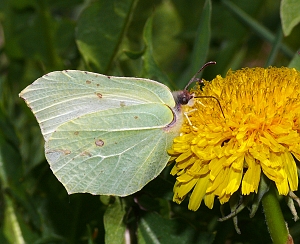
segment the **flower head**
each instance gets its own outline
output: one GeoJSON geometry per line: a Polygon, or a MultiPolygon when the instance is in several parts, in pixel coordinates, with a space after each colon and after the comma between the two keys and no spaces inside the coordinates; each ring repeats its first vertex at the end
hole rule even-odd
{"type": "Polygon", "coordinates": [[[199,87],[193,90],[196,96],[194,106],[184,106],[185,121],[182,127],[180,136],[174,139],[173,146],[169,153],[176,162],[170,174],[177,176],[174,188],[174,202],[181,203],[188,193],[192,191],[189,202],[189,209],[196,211],[199,207],[203,198],[207,207],[212,208],[216,196],[221,204],[226,203],[235,192],[240,191],[243,196],[258,192],[258,188],[262,173],[276,184],[279,194],[286,195],[291,191],[298,190],[298,177],[296,161],[300,159],[300,73],[294,69],[270,67],[266,69],[262,68],[247,68],[233,72],[229,71],[225,78],[218,76],[210,82],[204,81],[204,89],[199,87]],[[215,99],[201,98],[201,96],[213,96],[220,101],[221,109],[215,99]]]}

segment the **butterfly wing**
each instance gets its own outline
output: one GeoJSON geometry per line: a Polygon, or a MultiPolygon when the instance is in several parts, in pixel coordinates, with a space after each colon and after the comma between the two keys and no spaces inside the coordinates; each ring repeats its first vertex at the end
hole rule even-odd
{"type": "Polygon", "coordinates": [[[95,73],[75,70],[69,70],[65,71],[56,71],[48,74],[38,79],[22,91],[20,95],[31,109],[36,117],[42,131],[43,136],[46,142],[54,130],[62,124],[89,113],[121,107],[139,104],[153,103],[161,103],[166,104],[172,108],[175,104],[173,97],[168,87],[160,83],[146,79],[126,77],[119,77],[107,76],[95,73]]]}
{"type": "Polygon", "coordinates": [[[126,196],[139,190],[162,171],[169,159],[167,151],[171,146],[172,140],[177,134],[176,130],[171,130],[167,127],[174,119],[174,115],[170,107],[174,107],[175,103],[171,93],[167,87],[157,82],[145,79],[117,77],[109,77],[93,73],[77,71],[66,71],[62,72],[54,72],[44,76],[22,91],[20,95],[27,103],[37,118],[46,142],[45,147],[46,157],[53,172],[66,188],[69,194],[79,192],[86,192],[94,194],[126,196]]]}
{"type": "Polygon", "coordinates": [[[167,126],[173,116],[172,112],[166,105],[160,104],[143,104],[130,107],[119,108],[92,113],[73,120],[66,123],[59,127],[51,136],[45,147],[46,157],[51,166],[52,170],[58,179],[63,183],[69,194],[79,192],[87,192],[92,194],[125,196],[133,193],[139,190],[151,180],[159,174],[165,166],[169,158],[167,151],[171,146],[172,140],[175,135],[171,132],[165,131],[164,127],[167,126]]]}

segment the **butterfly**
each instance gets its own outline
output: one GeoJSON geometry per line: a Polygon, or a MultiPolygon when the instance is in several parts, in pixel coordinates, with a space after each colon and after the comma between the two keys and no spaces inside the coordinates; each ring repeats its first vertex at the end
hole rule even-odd
{"type": "Polygon", "coordinates": [[[108,76],[90,72],[76,70],[54,71],[39,78],[21,92],[19,96],[23,98],[37,119],[45,141],[45,155],[51,169],[56,177],[64,186],[69,194],[76,193],[89,193],[97,195],[108,195],[125,196],[135,193],[160,174],[170,159],[167,150],[171,148],[173,140],[179,133],[183,119],[182,106],[186,106],[193,97],[186,89],[194,80],[197,74],[206,66],[216,62],[207,62],[190,81],[184,90],[172,93],[168,87],[158,82],[143,78],[121,77],[108,76]]]}

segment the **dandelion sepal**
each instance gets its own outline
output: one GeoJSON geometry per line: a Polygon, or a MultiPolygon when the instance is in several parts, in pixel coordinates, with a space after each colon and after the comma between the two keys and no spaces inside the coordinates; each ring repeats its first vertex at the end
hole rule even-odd
{"type": "Polygon", "coordinates": [[[251,206],[250,217],[250,218],[254,217],[255,214],[258,209],[260,204],[263,197],[269,190],[270,180],[264,175],[262,175],[261,178],[259,185],[258,193],[255,196],[251,206]]]}
{"type": "Polygon", "coordinates": [[[297,215],[297,210],[296,210],[294,202],[292,198],[291,197],[287,197],[287,206],[288,206],[290,210],[293,215],[294,222],[295,220],[296,222],[299,218],[298,213],[297,215]]]}
{"type": "MultiPolygon", "coordinates": [[[[253,195],[247,196],[241,196],[237,194],[235,194],[230,198],[229,202],[231,211],[231,213],[217,220],[221,222],[237,216],[237,214],[241,212],[244,208],[248,206],[249,202],[251,202],[253,199],[253,195]]],[[[224,213],[223,214],[224,216],[224,213]]]]}

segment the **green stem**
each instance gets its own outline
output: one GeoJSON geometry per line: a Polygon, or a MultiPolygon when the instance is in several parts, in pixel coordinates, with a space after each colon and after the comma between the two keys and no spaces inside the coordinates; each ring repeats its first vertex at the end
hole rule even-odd
{"type": "Polygon", "coordinates": [[[271,185],[269,191],[264,195],[262,199],[262,203],[267,224],[271,238],[274,244],[280,244],[287,243],[288,237],[288,230],[284,219],[282,213],[276,193],[273,185],[271,185]]]}
{"type": "Polygon", "coordinates": [[[115,58],[118,53],[118,51],[122,43],[123,43],[126,36],[127,31],[131,23],[133,17],[134,11],[138,3],[138,0],[133,0],[131,4],[130,11],[128,11],[128,13],[126,17],[126,21],[124,21],[124,27],[123,27],[121,35],[116,46],[114,50],[114,54],[111,57],[111,59],[105,72],[106,73],[112,72],[111,71],[112,67],[114,63],[115,62],[113,62],[115,58]]]}
{"type": "Polygon", "coordinates": [[[272,46],[272,49],[265,65],[265,67],[267,67],[273,64],[276,57],[278,53],[281,43],[283,35],[282,29],[281,26],[278,29],[277,34],[276,32],[276,37],[272,46]]]}
{"type": "MultiPolygon", "coordinates": [[[[274,43],[276,36],[275,38],[274,34],[262,25],[255,19],[253,18],[241,9],[231,1],[227,0],[222,0],[221,2],[226,6],[229,11],[237,17],[240,21],[244,23],[257,34],[257,35],[262,37],[262,38],[270,43],[274,43]]],[[[281,42],[280,47],[280,48],[287,57],[291,58],[293,57],[295,52],[288,46],[282,43],[281,42]]]]}

